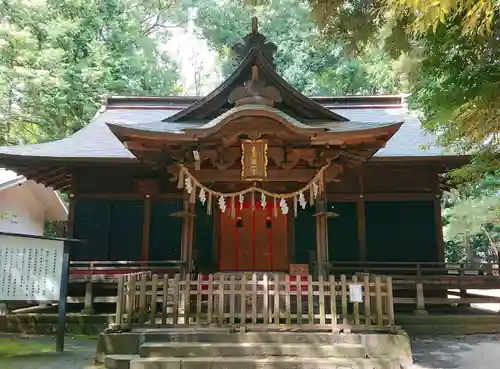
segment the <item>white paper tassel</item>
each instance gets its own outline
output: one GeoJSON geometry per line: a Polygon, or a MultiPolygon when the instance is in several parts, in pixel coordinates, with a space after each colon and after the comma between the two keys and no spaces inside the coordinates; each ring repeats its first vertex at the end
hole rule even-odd
{"type": "Polygon", "coordinates": [[[261,202],[261,206],[264,210],[266,208],[267,202],[266,197],[264,193],[261,193],[261,197],[260,202],[261,202]]]}
{"type": "Polygon", "coordinates": [[[244,199],[244,195],[242,194],[240,194],[239,197],[239,207],[241,211],[243,208],[244,199]]]}
{"type": "Polygon", "coordinates": [[[185,179],[185,188],[188,193],[191,194],[193,190],[193,185],[190,177],[188,176],[186,176],[185,179]]]}
{"type": "Polygon", "coordinates": [[[305,209],[307,204],[307,202],[303,193],[302,191],[299,195],[299,203],[302,209],[305,209]]]}
{"type": "Polygon", "coordinates": [[[283,197],[280,201],[280,206],[282,214],[287,215],[289,210],[288,205],[285,199],[283,197]]]}
{"type": "Polygon", "coordinates": [[[202,188],[201,187],[199,194],[199,200],[201,201],[202,205],[205,205],[205,203],[207,199],[206,195],[206,191],[202,188]]]}
{"type": "Polygon", "coordinates": [[[220,210],[224,213],[226,209],[227,205],[226,204],[225,198],[222,196],[220,196],[218,202],[220,210]]]}

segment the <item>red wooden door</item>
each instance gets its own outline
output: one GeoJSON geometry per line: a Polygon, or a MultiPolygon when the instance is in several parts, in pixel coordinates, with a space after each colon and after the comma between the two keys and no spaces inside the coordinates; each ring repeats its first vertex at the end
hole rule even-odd
{"type": "Polygon", "coordinates": [[[238,202],[236,206],[236,218],[231,217],[230,206],[221,215],[219,241],[219,270],[224,271],[287,271],[289,266],[287,238],[287,216],[278,211],[278,217],[272,217],[272,204],[268,204],[264,209],[260,206],[260,202],[256,203],[255,209],[252,209],[250,202],[246,202],[241,210],[238,202]]]}

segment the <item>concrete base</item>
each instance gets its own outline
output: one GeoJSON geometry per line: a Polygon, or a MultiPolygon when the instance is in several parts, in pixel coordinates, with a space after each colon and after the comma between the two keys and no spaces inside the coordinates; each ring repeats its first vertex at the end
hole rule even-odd
{"type": "Polygon", "coordinates": [[[274,343],[248,343],[244,342],[232,343],[204,343],[164,342],[149,342],[143,344],[140,348],[139,353],[141,357],[209,357],[213,356],[230,357],[265,356],[276,356],[309,357],[324,358],[329,357],[352,358],[363,358],[368,357],[367,349],[361,344],[321,344],[299,343],[294,344],[274,343]]]}
{"type": "Polygon", "coordinates": [[[400,362],[395,359],[380,358],[376,359],[353,359],[323,358],[271,357],[264,358],[252,357],[228,357],[224,358],[185,358],[181,359],[171,358],[143,358],[133,360],[130,364],[130,369],[203,369],[207,368],[216,369],[289,369],[291,368],[298,369],[401,369],[400,362]]]}
{"type": "Polygon", "coordinates": [[[282,368],[328,369],[332,368],[377,369],[410,368],[412,364],[411,348],[409,338],[403,331],[393,334],[362,333],[342,334],[333,334],[325,330],[317,332],[297,328],[291,329],[250,332],[236,332],[227,328],[178,328],[142,329],[121,333],[101,333],[98,345],[96,361],[105,364],[107,369],[116,369],[203,368],[210,362],[210,368],[230,368],[244,361],[244,368],[239,365],[237,369],[251,368],[280,368],[282,362],[287,364],[282,368]]]}
{"type": "Polygon", "coordinates": [[[9,314],[9,310],[7,304],[5,303],[0,303],[0,315],[4,315],[5,316],[9,314]]]}

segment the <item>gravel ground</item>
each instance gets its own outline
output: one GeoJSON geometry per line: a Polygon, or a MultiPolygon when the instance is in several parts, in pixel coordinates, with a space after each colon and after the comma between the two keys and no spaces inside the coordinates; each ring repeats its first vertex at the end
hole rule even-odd
{"type": "MultiPolygon", "coordinates": [[[[67,338],[65,353],[61,355],[54,354],[54,339],[50,337],[24,337],[5,335],[0,335],[0,369],[103,369],[102,367],[93,365],[92,360],[95,351],[96,343],[95,339],[72,337],[67,338]]],[[[475,335],[459,337],[443,337],[432,339],[416,339],[412,342],[415,365],[415,369],[489,369],[500,367],[500,335],[475,335]]]]}
{"type": "Polygon", "coordinates": [[[412,345],[415,367],[419,369],[450,369],[454,368],[467,369],[491,369],[500,367],[500,335],[474,335],[458,337],[441,337],[433,339],[417,339],[413,341],[412,345]]]}

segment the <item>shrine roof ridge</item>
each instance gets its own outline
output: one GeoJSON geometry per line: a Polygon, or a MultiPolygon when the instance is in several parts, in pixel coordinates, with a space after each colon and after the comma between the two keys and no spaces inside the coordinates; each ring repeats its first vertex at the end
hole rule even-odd
{"type": "MultiPolygon", "coordinates": [[[[105,109],[135,108],[164,109],[181,110],[198,101],[206,96],[142,96],[120,95],[108,95],[103,98],[103,105],[105,109]]],[[[394,108],[404,106],[405,94],[389,94],[387,95],[355,95],[333,96],[311,96],[310,99],[326,107],[335,107],[335,109],[350,108],[379,108],[390,107],[394,108]]]]}

